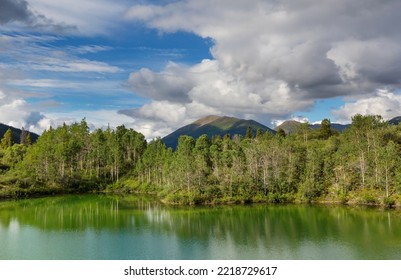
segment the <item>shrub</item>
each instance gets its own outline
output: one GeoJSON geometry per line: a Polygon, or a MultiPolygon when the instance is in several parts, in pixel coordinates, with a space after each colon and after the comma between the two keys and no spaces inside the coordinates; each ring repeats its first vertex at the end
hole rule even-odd
{"type": "Polygon", "coordinates": [[[390,208],[394,207],[396,202],[394,198],[389,197],[385,197],[383,200],[383,203],[385,207],[390,208]]]}

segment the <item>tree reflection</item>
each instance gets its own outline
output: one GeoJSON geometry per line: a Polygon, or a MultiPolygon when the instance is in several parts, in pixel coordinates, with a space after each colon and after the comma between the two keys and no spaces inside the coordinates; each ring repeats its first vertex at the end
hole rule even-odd
{"type": "MultiPolygon", "coordinates": [[[[308,258],[308,253],[304,253],[305,248],[331,248],[350,252],[341,258],[385,258],[401,258],[401,244],[401,221],[400,212],[360,208],[301,206],[294,205],[278,206],[268,206],[264,205],[179,208],[163,206],[150,197],[124,196],[88,195],[84,196],[69,196],[0,202],[0,227],[7,231],[15,230],[16,225],[23,227],[29,226],[48,232],[86,231],[119,233],[120,232],[136,234],[149,232],[154,235],[175,237],[182,244],[195,243],[202,248],[208,248],[220,243],[222,247],[237,246],[241,248],[251,248],[265,252],[276,252],[276,258],[308,258]]],[[[310,258],[331,257],[323,252],[310,252],[310,258]]]]}

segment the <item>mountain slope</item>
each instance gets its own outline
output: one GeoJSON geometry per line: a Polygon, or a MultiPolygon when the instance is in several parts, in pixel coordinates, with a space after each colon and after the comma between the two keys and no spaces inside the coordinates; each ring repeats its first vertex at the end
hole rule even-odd
{"type": "MultiPolygon", "coordinates": [[[[0,140],[1,140],[6,132],[9,128],[11,129],[14,143],[20,143],[21,135],[22,130],[17,128],[12,127],[4,124],[0,123],[0,140]]],[[[37,138],[40,136],[34,133],[30,132],[31,136],[31,139],[32,143],[36,142],[37,138]]]]}
{"type": "MultiPolygon", "coordinates": [[[[289,120],[284,122],[275,128],[276,131],[281,128],[282,129],[288,134],[296,133],[302,124],[302,123],[297,121],[291,120],[289,120]]],[[[345,125],[336,123],[331,123],[331,128],[339,132],[342,132],[351,125],[348,124],[345,125]]],[[[319,124],[312,124],[308,126],[310,127],[308,128],[315,129],[319,129],[321,125],[319,124]]]]}
{"type": "Polygon", "coordinates": [[[280,129],[283,129],[287,135],[288,134],[296,133],[298,129],[299,129],[302,124],[303,123],[296,121],[292,120],[289,120],[285,121],[274,129],[277,131],[280,129]]]}
{"type": "Polygon", "coordinates": [[[166,146],[174,148],[177,146],[179,136],[184,135],[192,136],[193,138],[197,138],[204,134],[208,135],[210,139],[214,136],[219,135],[223,137],[225,134],[229,134],[232,136],[237,134],[240,135],[245,135],[248,128],[249,127],[253,128],[254,135],[258,129],[261,129],[263,132],[268,131],[275,133],[273,130],[253,120],[249,120],[237,119],[238,118],[223,116],[225,117],[215,116],[208,116],[198,120],[190,124],[180,128],[162,139],[166,146]]]}
{"type": "Polygon", "coordinates": [[[401,116],[397,116],[399,117],[395,117],[388,121],[388,123],[392,124],[393,125],[398,125],[401,121],[401,116]]]}
{"type": "MultiPolygon", "coordinates": [[[[335,130],[339,132],[342,132],[351,125],[349,124],[345,124],[331,123],[331,127],[334,131],[335,130]]],[[[322,126],[319,124],[314,124],[309,126],[313,129],[318,129],[322,126]]]]}

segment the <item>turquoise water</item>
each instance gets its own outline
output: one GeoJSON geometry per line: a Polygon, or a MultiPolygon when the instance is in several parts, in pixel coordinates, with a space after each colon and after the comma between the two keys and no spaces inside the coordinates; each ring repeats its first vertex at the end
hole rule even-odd
{"type": "Polygon", "coordinates": [[[269,205],[180,208],[164,206],[151,198],[132,196],[83,195],[85,196],[67,196],[0,202],[0,259],[129,259],[401,259],[401,211],[358,208],[289,205],[283,206],[269,205]]]}

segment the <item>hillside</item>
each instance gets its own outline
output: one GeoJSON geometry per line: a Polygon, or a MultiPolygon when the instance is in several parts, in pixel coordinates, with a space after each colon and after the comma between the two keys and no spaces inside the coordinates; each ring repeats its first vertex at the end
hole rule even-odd
{"type": "MultiPolygon", "coordinates": [[[[302,123],[297,121],[291,120],[289,120],[284,122],[275,128],[276,132],[277,131],[281,128],[282,129],[288,134],[295,133],[299,129],[302,124],[302,123]]],[[[339,132],[342,132],[351,125],[348,124],[345,125],[336,123],[331,123],[331,128],[339,132]]],[[[312,124],[308,126],[310,127],[308,128],[315,129],[319,129],[321,125],[319,124],[312,124]]]]}
{"type": "Polygon", "coordinates": [[[289,120],[285,121],[274,129],[277,131],[280,129],[283,129],[287,135],[288,134],[295,133],[299,129],[302,124],[303,123],[296,121],[292,120],[289,120]]]}
{"type": "MultiPolygon", "coordinates": [[[[9,128],[11,129],[14,143],[20,143],[21,135],[22,130],[17,128],[12,127],[4,124],[0,123],[0,140],[1,140],[6,132],[9,128]]],[[[31,140],[34,144],[38,138],[40,136],[34,133],[30,132],[31,136],[31,140]]]]}
{"type": "Polygon", "coordinates": [[[399,117],[395,117],[388,121],[390,124],[394,125],[398,125],[401,121],[401,116],[397,116],[399,117]]]}
{"type": "Polygon", "coordinates": [[[225,117],[215,116],[208,116],[198,120],[190,124],[180,128],[162,139],[166,146],[174,148],[177,146],[179,136],[184,135],[192,136],[195,139],[204,134],[208,135],[210,139],[214,136],[219,135],[223,137],[225,134],[236,135],[245,135],[248,128],[249,127],[253,128],[254,135],[258,129],[261,129],[263,132],[268,131],[275,133],[273,130],[253,120],[247,120],[224,116],[225,117]]]}
{"type": "MultiPolygon", "coordinates": [[[[339,132],[342,132],[351,125],[347,124],[345,124],[331,123],[331,127],[334,131],[335,130],[339,132]]],[[[322,126],[319,124],[314,124],[309,126],[313,129],[318,129],[322,126]]]]}

